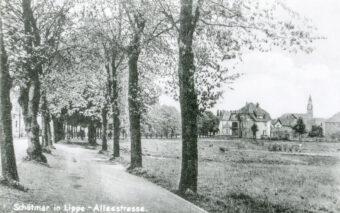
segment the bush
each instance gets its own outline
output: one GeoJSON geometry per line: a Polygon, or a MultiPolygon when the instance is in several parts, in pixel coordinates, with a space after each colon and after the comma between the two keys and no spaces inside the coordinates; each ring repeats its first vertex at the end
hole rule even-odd
{"type": "Polygon", "coordinates": [[[261,139],[264,140],[268,140],[270,138],[266,135],[261,135],[261,139]]]}
{"type": "Polygon", "coordinates": [[[311,130],[308,135],[310,137],[323,137],[323,128],[321,126],[317,126],[313,125],[311,130]]]}
{"type": "Polygon", "coordinates": [[[225,147],[219,147],[219,149],[221,152],[225,152],[230,151],[225,147]]]}
{"type": "Polygon", "coordinates": [[[275,143],[273,144],[269,144],[268,149],[268,151],[277,152],[301,152],[301,150],[302,144],[296,145],[298,144],[279,144],[275,143]]]}
{"type": "Polygon", "coordinates": [[[330,138],[331,136],[331,139],[335,140],[336,139],[340,139],[340,132],[336,132],[336,133],[331,134],[330,138]]]}
{"type": "Polygon", "coordinates": [[[237,149],[245,149],[246,148],[245,144],[241,143],[236,143],[237,147],[237,149]]]}

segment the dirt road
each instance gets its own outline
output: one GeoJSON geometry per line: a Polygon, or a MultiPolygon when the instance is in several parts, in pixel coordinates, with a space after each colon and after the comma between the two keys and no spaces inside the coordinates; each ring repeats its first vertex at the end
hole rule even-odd
{"type": "MultiPolygon", "coordinates": [[[[97,153],[97,151],[74,145],[55,144],[57,149],[53,151],[53,155],[47,155],[50,167],[43,166],[35,163],[22,161],[21,158],[25,151],[25,143],[21,141],[20,144],[16,143],[16,149],[18,161],[19,174],[21,178],[21,182],[30,189],[28,193],[16,192],[11,190],[0,188],[0,201],[4,202],[2,212],[19,212],[13,210],[27,207],[27,204],[32,204],[37,208],[44,205],[49,207],[48,212],[86,212],[134,212],[142,211],[149,212],[204,212],[203,210],[188,202],[174,194],[158,186],[143,179],[127,173],[122,165],[109,162],[106,157],[97,153]]],[[[42,212],[37,210],[33,211],[25,210],[23,212],[42,212]]]]}

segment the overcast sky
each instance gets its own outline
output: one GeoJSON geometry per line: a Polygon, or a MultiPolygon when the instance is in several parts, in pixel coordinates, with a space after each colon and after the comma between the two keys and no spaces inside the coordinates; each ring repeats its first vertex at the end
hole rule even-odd
{"type": "MultiPolygon", "coordinates": [[[[313,100],[315,117],[321,117],[328,118],[340,111],[340,26],[339,22],[340,18],[340,0],[286,0],[288,5],[296,11],[305,16],[313,20],[314,24],[319,28],[319,33],[327,38],[327,40],[317,42],[316,49],[313,53],[308,55],[302,54],[289,54],[281,52],[260,53],[253,53],[244,57],[244,63],[237,68],[239,72],[244,73],[244,76],[235,82],[234,91],[226,89],[223,98],[220,99],[213,111],[217,109],[234,110],[241,108],[247,102],[259,102],[261,107],[268,111],[274,119],[284,113],[291,112],[301,113],[305,112],[308,98],[310,94],[313,100]]],[[[163,96],[160,100],[161,103],[179,106],[173,100],[163,96]]]]}

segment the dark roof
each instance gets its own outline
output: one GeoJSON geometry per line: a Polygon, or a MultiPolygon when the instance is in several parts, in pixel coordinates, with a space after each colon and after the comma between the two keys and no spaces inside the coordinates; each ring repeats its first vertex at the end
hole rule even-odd
{"type": "Polygon", "coordinates": [[[219,110],[218,113],[218,117],[220,121],[222,120],[226,121],[224,120],[229,120],[231,113],[230,111],[223,110],[219,110]]]}
{"type": "Polygon", "coordinates": [[[305,113],[286,113],[282,115],[278,118],[290,116],[293,116],[297,119],[301,117],[301,118],[305,120],[309,118],[309,115],[305,113]]]}
{"type": "Polygon", "coordinates": [[[241,119],[242,116],[246,118],[248,118],[258,122],[266,122],[271,120],[270,114],[266,111],[261,108],[260,108],[259,104],[249,103],[246,104],[246,105],[239,110],[231,113],[229,120],[232,121],[236,121],[240,119],[241,119]]]}
{"type": "Polygon", "coordinates": [[[239,117],[238,116],[238,112],[232,112],[229,118],[229,121],[238,121],[239,117]]]}
{"type": "Polygon", "coordinates": [[[280,120],[278,119],[273,119],[271,122],[272,125],[274,125],[278,122],[280,122],[282,124],[280,120]]]}
{"type": "Polygon", "coordinates": [[[328,122],[340,122],[340,112],[334,115],[330,118],[325,121],[328,122]]]}
{"type": "Polygon", "coordinates": [[[281,122],[281,123],[283,126],[287,126],[291,127],[295,125],[296,121],[299,118],[297,117],[302,117],[297,115],[299,114],[287,113],[285,114],[284,114],[277,119],[281,122]]]}
{"type": "Polygon", "coordinates": [[[271,119],[270,114],[259,106],[259,104],[249,103],[247,103],[244,107],[240,109],[241,112],[246,113],[247,113],[257,121],[270,121],[271,119]]]}

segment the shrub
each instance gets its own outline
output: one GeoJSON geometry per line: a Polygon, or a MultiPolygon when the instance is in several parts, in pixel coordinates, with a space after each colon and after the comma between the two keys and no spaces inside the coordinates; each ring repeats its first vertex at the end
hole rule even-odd
{"type": "Polygon", "coordinates": [[[219,150],[222,152],[227,152],[229,150],[227,148],[223,147],[219,147],[219,150]]]}
{"type": "Polygon", "coordinates": [[[311,130],[308,134],[309,137],[323,137],[323,128],[320,126],[313,125],[311,130]]]}
{"type": "Polygon", "coordinates": [[[331,134],[330,138],[331,136],[331,139],[335,140],[336,139],[340,139],[340,132],[336,132],[336,133],[331,134]]]}
{"type": "Polygon", "coordinates": [[[297,145],[295,144],[279,144],[275,143],[273,144],[269,144],[268,149],[268,151],[277,152],[301,152],[301,150],[302,144],[297,145]]]}
{"type": "Polygon", "coordinates": [[[245,144],[241,143],[236,143],[237,147],[237,149],[245,149],[246,148],[245,144]]]}

